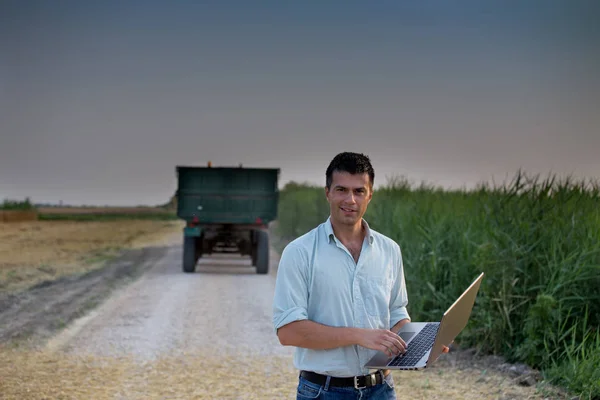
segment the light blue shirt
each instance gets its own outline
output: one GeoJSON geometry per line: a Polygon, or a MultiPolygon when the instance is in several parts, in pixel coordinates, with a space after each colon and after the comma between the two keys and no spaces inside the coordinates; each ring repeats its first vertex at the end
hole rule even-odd
{"type": "MultiPolygon", "coordinates": [[[[275,330],[294,321],[307,319],[325,325],[336,327],[353,327],[373,329],[389,329],[401,320],[409,317],[406,307],[408,302],[400,246],[389,238],[369,228],[368,224],[363,219],[366,235],[357,264],[347,248],[335,237],[329,217],[327,221],[288,244],[282,253],[277,274],[273,308],[273,321],[275,330]]],[[[315,350],[297,347],[294,356],[294,366],[300,370],[306,370],[328,375],[345,377],[366,374],[371,371],[363,366],[377,352],[357,345],[325,350],[315,350]]]]}

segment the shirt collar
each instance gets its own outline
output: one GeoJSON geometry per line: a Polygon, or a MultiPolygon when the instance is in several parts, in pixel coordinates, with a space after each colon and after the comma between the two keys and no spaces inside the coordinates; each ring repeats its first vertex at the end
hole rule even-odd
{"type": "MultiPolygon", "coordinates": [[[[328,239],[328,243],[332,243],[331,242],[335,237],[333,229],[331,222],[331,217],[328,217],[328,218],[325,224],[325,228],[328,239]]],[[[362,221],[363,227],[364,227],[366,231],[366,235],[369,239],[369,244],[373,244],[374,237],[372,232],[367,222],[363,217],[362,221]]]]}

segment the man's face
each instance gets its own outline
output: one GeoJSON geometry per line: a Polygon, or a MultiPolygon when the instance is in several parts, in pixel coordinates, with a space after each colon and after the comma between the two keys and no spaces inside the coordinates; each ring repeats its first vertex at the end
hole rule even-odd
{"type": "Polygon", "coordinates": [[[352,174],[345,172],[334,171],[332,175],[332,182],[330,188],[325,188],[327,198],[330,205],[331,218],[335,222],[344,225],[354,225],[360,222],[372,197],[371,183],[368,173],[358,174],[352,174]]]}

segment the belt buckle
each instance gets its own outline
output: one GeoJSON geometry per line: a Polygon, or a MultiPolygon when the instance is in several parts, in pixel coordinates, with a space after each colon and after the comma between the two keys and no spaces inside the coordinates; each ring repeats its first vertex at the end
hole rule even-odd
{"type": "Polygon", "coordinates": [[[368,374],[370,375],[361,376],[365,378],[365,386],[359,386],[358,383],[358,376],[354,376],[354,388],[357,389],[363,389],[368,387],[366,383],[367,383],[367,379],[370,378],[371,384],[370,386],[375,386],[376,382],[376,379],[374,374],[368,374]]]}
{"type": "Polygon", "coordinates": [[[364,386],[358,386],[358,378],[359,378],[358,376],[354,376],[354,388],[357,389],[363,389],[367,387],[366,385],[364,386]]]}

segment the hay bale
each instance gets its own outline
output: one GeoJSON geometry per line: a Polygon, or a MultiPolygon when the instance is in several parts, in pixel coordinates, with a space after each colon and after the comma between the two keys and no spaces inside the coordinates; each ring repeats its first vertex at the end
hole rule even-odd
{"type": "Polygon", "coordinates": [[[0,210],[0,222],[8,223],[12,222],[16,222],[31,221],[38,220],[38,212],[35,210],[0,210]]]}

